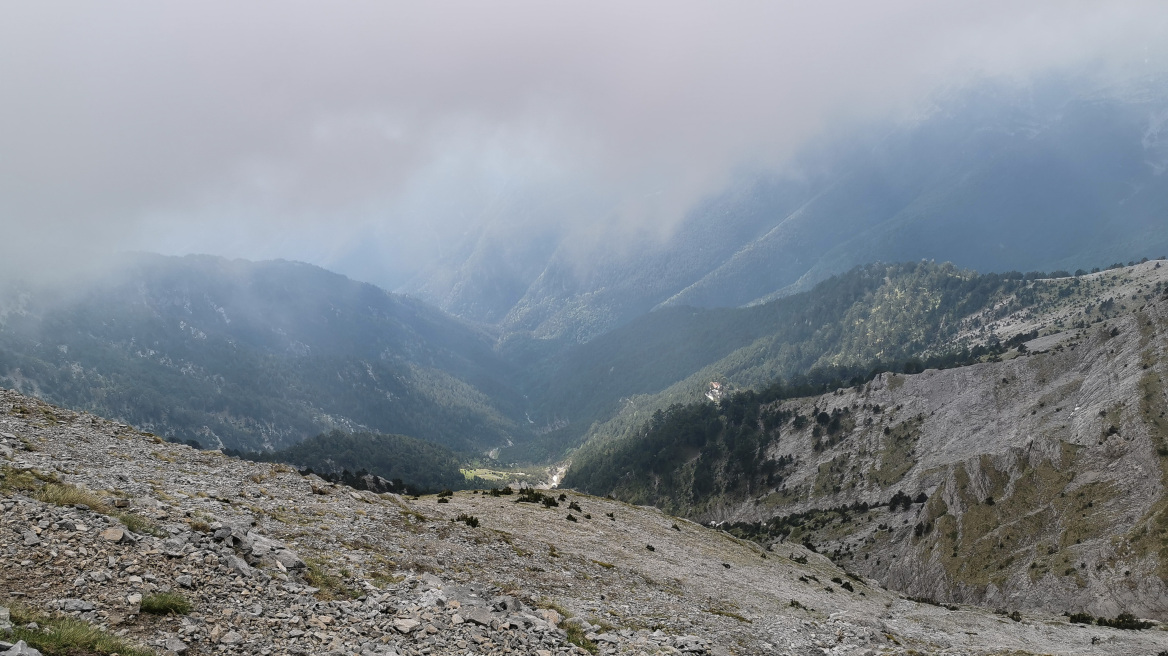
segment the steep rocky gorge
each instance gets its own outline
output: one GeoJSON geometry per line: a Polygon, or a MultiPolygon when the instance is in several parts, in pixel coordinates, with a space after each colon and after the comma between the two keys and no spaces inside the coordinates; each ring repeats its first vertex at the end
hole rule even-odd
{"type": "Polygon", "coordinates": [[[767,540],[806,541],[844,566],[914,596],[1000,608],[1113,616],[1119,612],[1168,618],[1168,495],[1168,423],[1164,379],[1168,374],[1168,294],[1147,294],[1151,282],[1161,280],[1164,271],[1150,262],[1134,272],[1132,283],[1112,298],[1118,310],[1108,319],[1059,330],[1050,327],[1074,317],[1074,307],[1044,317],[1020,316],[1003,321],[1007,333],[1046,332],[1009,360],[912,375],[884,374],[862,386],[815,397],[780,402],[769,408],[770,416],[786,417],[768,457],[793,459],[778,489],[743,502],[727,502],[703,509],[696,518],[716,522],[762,522],[743,530],[767,540]]]}

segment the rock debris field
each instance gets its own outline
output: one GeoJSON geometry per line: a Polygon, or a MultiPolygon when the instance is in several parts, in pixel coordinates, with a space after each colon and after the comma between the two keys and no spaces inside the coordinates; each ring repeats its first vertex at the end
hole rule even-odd
{"type": "Polygon", "coordinates": [[[1055,616],[1005,617],[986,609],[917,603],[846,572],[801,546],[780,545],[771,550],[657,511],[561,490],[503,495],[469,491],[415,498],[353,490],[277,465],[253,463],[173,444],[120,423],[60,409],[7,390],[0,395],[0,653],[35,653],[12,633],[44,630],[44,626],[13,623],[20,612],[78,620],[153,654],[517,655],[616,654],[1159,654],[1168,649],[1168,633],[1156,626],[1143,632],[1077,625],[1055,616]]]}

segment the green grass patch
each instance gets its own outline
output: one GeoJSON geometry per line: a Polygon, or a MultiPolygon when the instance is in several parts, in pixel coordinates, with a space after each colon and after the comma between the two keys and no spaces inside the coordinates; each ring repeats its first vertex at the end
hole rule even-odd
{"type": "Polygon", "coordinates": [[[141,600],[140,608],[142,612],[160,615],[188,615],[193,608],[192,602],[182,595],[175,592],[165,592],[146,596],[141,600]]]}
{"type": "Polygon", "coordinates": [[[149,520],[141,516],[126,512],[120,512],[109,515],[115,518],[131,531],[138,534],[149,535],[156,537],[167,537],[168,535],[165,531],[149,520]]]}
{"type": "Polygon", "coordinates": [[[887,488],[901,481],[916,463],[913,453],[914,448],[921,434],[922,417],[915,417],[886,429],[883,449],[880,454],[880,466],[869,470],[870,479],[875,481],[883,488],[887,488]]]}
{"type": "Polygon", "coordinates": [[[154,651],[135,646],[123,639],[105,632],[86,622],[68,616],[52,616],[32,610],[26,606],[5,600],[1,605],[9,607],[14,627],[8,637],[11,642],[22,640],[47,656],[110,656],[116,654],[123,656],[156,656],[154,651]],[[22,627],[33,621],[41,628],[32,630],[22,627]]]}
{"type": "Polygon", "coordinates": [[[597,654],[599,651],[597,644],[587,638],[583,629],[578,624],[570,624],[565,627],[567,634],[567,640],[571,643],[593,654],[597,654]]]}
{"type": "Polygon", "coordinates": [[[70,484],[62,482],[54,476],[41,473],[35,470],[18,470],[10,466],[0,467],[0,492],[22,492],[42,502],[64,507],[70,507],[80,504],[87,506],[91,511],[115,518],[132,532],[166,538],[167,533],[148,519],[131,513],[118,511],[106,504],[98,493],[70,484]]]}
{"type": "Polygon", "coordinates": [[[752,624],[752,621],[733,611],[717,607],[706,608],[706,612],[720,616],[730,618],[746,624],[752,624]]]}
{"type": "Polygon", "coordinates": [[[360,596],[359,592],[346,586],[342,578],[330,572],[327,568],[327,564],[317,559],[305,558],[307,568],[303,578],[313,587],[318,587],[317,598],[323,600],[334,600],[355,599],[360,596]]]}

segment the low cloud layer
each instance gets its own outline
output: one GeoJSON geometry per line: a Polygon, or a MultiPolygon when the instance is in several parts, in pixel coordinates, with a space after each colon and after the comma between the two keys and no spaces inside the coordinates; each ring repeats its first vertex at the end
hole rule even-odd
{"type": "Polygon", "coordinates": [[[666,233],[691,204],[745,170],[779,167],[797,146],[838,122],[909,113],[931,90],[981,76],[1025,77],[1047,70],[1087,70],[1096,75],[1164,66],[1168,7],[1162,3],[1009,2],[917,2],[736,3],[358,2],[20,3],[3,8],[0,25],[0,259],[24,271],[62,270],[127,249],[307,260],[391,287],[486,227],[520,236],[551,228],[571,234],[666,233]]]}

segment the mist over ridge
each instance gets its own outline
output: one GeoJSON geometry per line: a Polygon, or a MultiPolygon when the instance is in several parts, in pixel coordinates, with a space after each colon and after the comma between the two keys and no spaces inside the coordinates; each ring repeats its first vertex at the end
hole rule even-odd
{"type": "MultiPolygon", "coordinates": [[[[451,293],[489,297],[466,314],[499,320],[500,298],[513,299],[554,256],[548,284],[592,288],[607,282],[609,270],[677,238],[710,200],[760,179],[814,179],[818,168],[791,159],[817,141],[830,144],[860,125],[893,126],[929,115],[937,95],[988,80],[1024,90],[1053,76],[1087,89],[1164,71],[1167,13],[1160,4],[981,3],[976,9],[906,1],[878,7],[851,3],[711,7],[695,3],[649,3],[633,8],[457,3],[403,10],[354,4],[325,11],[307,4],[182,4],[165,7],[71,4],[62,12],[34,5],[8,9],[0,26],[0,79],[8,100],[0,108],[0,214],[4,265],[32,276],[63,275],[124,250],[307,261],[389,289],[423,290],[444,308],[451,293]],[[475,260],[479,250],[503,250],[510,268],[475,260]]],[[[537,322],[523,307],[511,322],[537,322]]]]}

